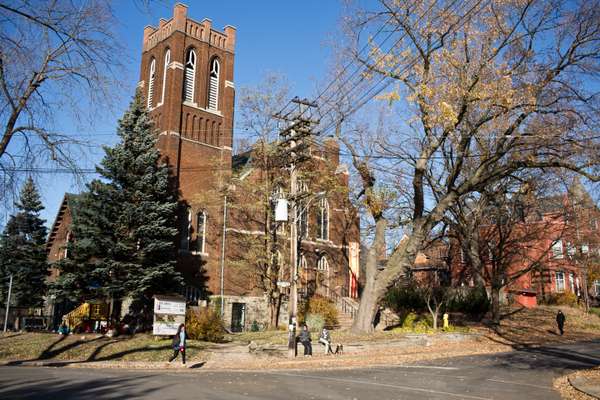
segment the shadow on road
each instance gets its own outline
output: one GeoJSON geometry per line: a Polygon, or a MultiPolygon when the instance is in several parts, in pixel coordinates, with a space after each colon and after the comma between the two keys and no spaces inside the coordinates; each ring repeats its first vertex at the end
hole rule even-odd
{"type": "Polygon", "coordinates": [[[161,387],[159,383],[152,384],[151,380],[146,377],[138,376],[124,378],[100,379],[87,380],[83,382],[79,381],[75,382],[64,379],[57,379],[37,381],[33,382],[29,381],[25,382],[21,381],[15,385],[9,384],[0,388],[0,398],[5,399],[33,400],[46,399],[55,399],[66,400],[70,399],[89,400],[128,399],[143,398],[161,387]],[[141,385],[143,380],[145,384],[141,385]],[[147,384],[151,384],[150,388],[147,384]]]}

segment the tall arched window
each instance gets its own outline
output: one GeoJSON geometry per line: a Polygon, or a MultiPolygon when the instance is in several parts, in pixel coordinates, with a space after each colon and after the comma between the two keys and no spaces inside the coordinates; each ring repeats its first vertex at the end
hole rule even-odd
{"type": "Polygon", "coordinates": [[[317,217],[317,234],[319,239],[325,240],[329,240],[329,206],[328,202],[326,198],[322,198],[319,204],[318,212],[317,217]]]}
{"type": "Polygon", "coordinates": [[[192,212],[188,207],[183,215],[182,214],[181,222],[180,235],[181,233],[180,242],[180,249],[188,251],[190,246],[190,236],[192,217],[192,212]]]}
{"type": "Polygon", "coordinates": [[[167,76],[168,65],[170,64],[170,51],[168,48],[165,53],[164,61],[163,74],[162,85],[161,104],[164,103],[165,89],[166,88],[167,76]]]}
{"type": "Polygon", "coordinates": [[[153,102],[154,87],[154,83],[156,71],[156,60],[152,59],[150,66],[149,76],[148,81],[148,87],[147,104],[148,108],[152,108],[153,102]]]}
{"type": "Polygon", "coordinates": [[[195,78],[196,72],[196,54],[194,50],[190,49],[187,54],[185,67],[184,84],[184,101],[188,102],[193,103],[194,99],[195,78]]]}
{"type": "Polygon", "coordinates": [[[328,271],[329,269],[329,265],[326,256],[322,256],[319,260],[317,266],[317,270],[322,271],[328,271]]]}
{"type": "Polygon", "coordinates": [[[299,264],[299,268],[302,270],[306,270],[307,268],[307,263],[306,258],[303,254],[302,256],[301,254],[299,264]]]}
{"type": "Polygon", "coordinates": [[[197,251],[201,253],[206,253],[206,237],[207,217],[207,212],[203,210],[197,213],[197,251]]]}
{"type": "Polygon", "coordinates": [[[218,110],[219,80],[220,68],[220,64],[217,58],[214,58],[210,65],[209,80],[208,103],[208,108],[211,110],[218,110]]]}

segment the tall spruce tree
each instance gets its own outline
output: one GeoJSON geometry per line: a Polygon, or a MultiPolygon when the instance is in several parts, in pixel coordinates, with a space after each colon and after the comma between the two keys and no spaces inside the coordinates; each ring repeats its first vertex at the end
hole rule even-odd
{"type": "Polygon", "coordinates": [[[15,204],[18,212],[10,217],[0,238],[0,277],[3,278],[0,287],[0,297],[3,301],[7,296],[8,284],[8,275],[13,274],[13,281],[11,303],[16,306],[25,307],[39,307],[43,305],[43,297],[46,292],[46,278],[48,274],[48,267],[45,250],[47,230],[44,225],[45,221],[39,217],[40,211],[44,209],[37,188],[30,177],[25,183],[21,191],[19,201],[15,204]]]}
{"type": "Polygon", "coordinates": [[[156,146],[157,137],[139,92],[120,121],[117,133],[121,140],[114,148],[105,147],[105,156],[97,170],[101,177],[88,184],[88,191],[77,200],[73,212],[73,242],[69,244],[70,257],[60,262],[61,275],[57,283],[55,293],[80,300],[92,297],[109,299],[127,296],[133,299],[139,313],[148,308],[154,294],[167,293],[179,290],[183,282],[181,275],[175,270],[176,254],[175,237],[177,233],[176,224],[177,199],[170,187],[168,166],[162,161],[156,146]]]}

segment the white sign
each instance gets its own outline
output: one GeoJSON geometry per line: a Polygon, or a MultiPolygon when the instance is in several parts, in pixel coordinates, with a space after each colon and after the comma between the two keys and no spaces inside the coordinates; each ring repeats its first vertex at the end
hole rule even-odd
{"type": "Polygon", "coordinates": [[[277,286],[284,287],[290,287],[290,282],[286,281],[278,281],[277,284],[277,286]]]}
{"type": "Polygon", "coordinates": [[[186,311],[186,305],[185,301],[167,300],[162,300],[155,298],[154,301],[154,314],[160,314],[185,315],[186,311]]]}
{"type": "Polygon", "coordinates": [[[275,212],[275,221],[278,222],[287,222],[288,220],[288,204],[286,199],[278,199],[277,202],[275,212]]]}
{"type": "Polygon", "coordinates": [[[153,335],[163,335],[167,336],[176,335],[177,331],[180,324],[185,323],[185,316],[179,315],[157,315],[155,314],[153,326],[153,335]]]}

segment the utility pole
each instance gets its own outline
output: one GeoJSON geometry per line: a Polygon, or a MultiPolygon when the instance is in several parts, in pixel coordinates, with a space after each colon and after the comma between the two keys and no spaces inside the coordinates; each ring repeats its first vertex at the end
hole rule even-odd
{"type": "Polygon", "coordinates": [[[8,294],[6,302],[5,315],[4,325],[3,332],[5,333],[7,332],[7,328],[8,318],[10,306],[11,293],[12,289],[13,277],[12,272],[9,276],[9,287],[8,294]]]}
{"type": "Polygon", "coordinates": [[[299,253],[302,238],[298,233],[298,219],[299,215],[298,198],[298,172],[299,164],[310,158],[309,149],[310,144],[305,140],[314,134],[311,129],[319,122],[310,119],[310,109],[317,107],[315,103],[296,97],[290,101],[298,106],[298,113],[292,118],[277,116],[290,124],[280,132],[282,151],[282,159],[290,170],[290,191],[291,213],[293,221],[290,227],[290,292],[288,305],[289,313],[288,356],[293,359],[297,354],[296,333],[298,329],[297,313],[298,303],[298,275],[299,253]],[[303,115],[308,112],[308,116],[303,115]]]}

